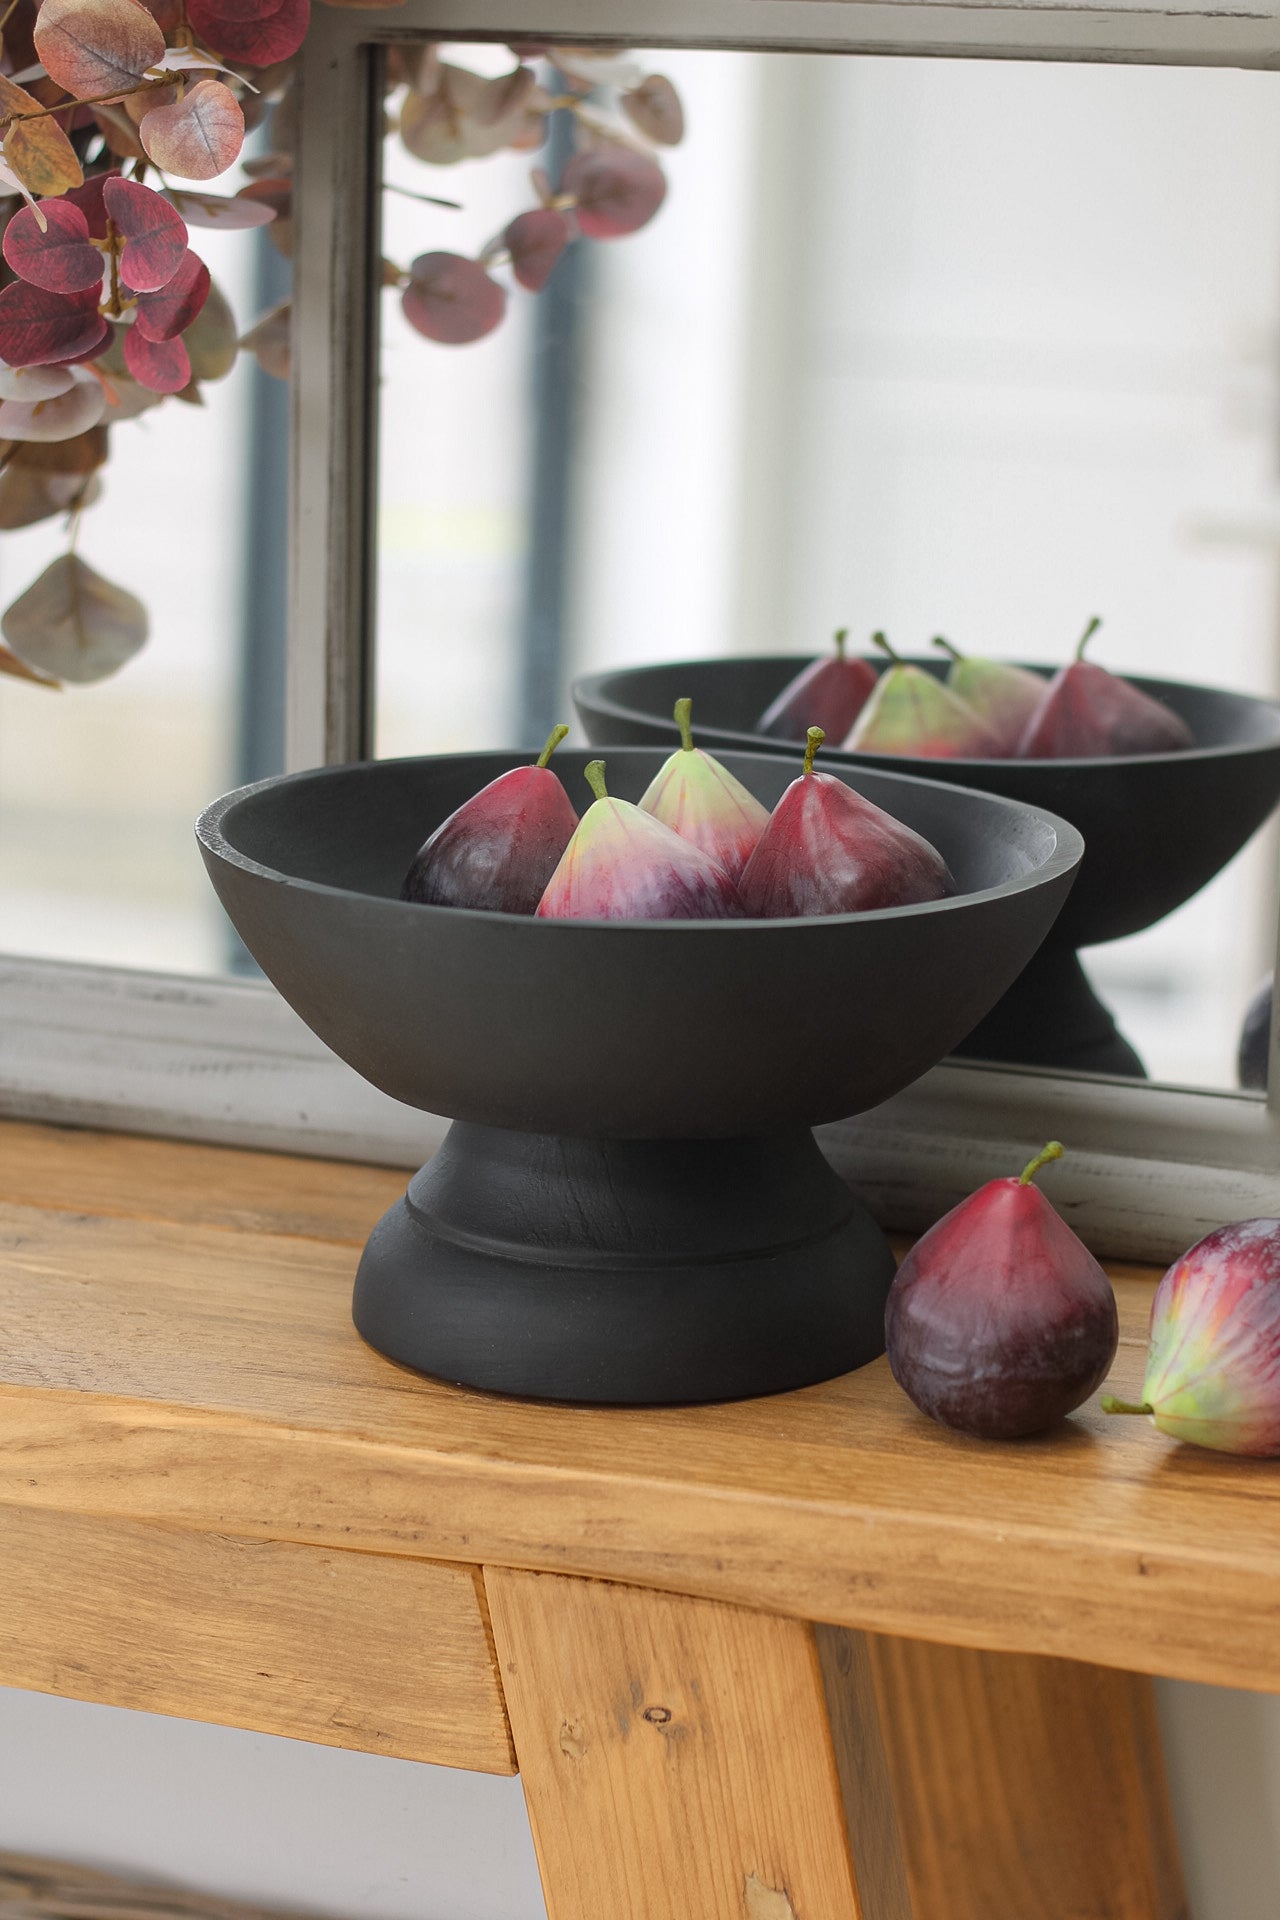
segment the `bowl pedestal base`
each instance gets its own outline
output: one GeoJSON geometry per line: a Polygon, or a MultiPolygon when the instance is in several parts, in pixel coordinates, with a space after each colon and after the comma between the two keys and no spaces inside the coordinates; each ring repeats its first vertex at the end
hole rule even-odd
{"type": "Polygon", "coordinates": [[[707,1402],[772,1393],[836,1377],[884,1352],[884,1302],[895,1271],[890,1248],[864,1206],[834,1174],[807,1129],[765,1139],[670,1141],[577,1139],[459,1123],[370,1235],[357,1274],[352,1316],[364,1340],[393,1359],[456,1384],[547,1400],[624,1404],[707,1402]]]}
{"type": "Polygon", "coordinates": [[[1012,1064],[1139,1078],[1147,1077],[1142,1060],[1117,1027],[1114,1017],[1096,993],[1074,949],[1051,942],[1042,947],[988,1015],[954,1051],[956,1056],[1012,1064]]]}

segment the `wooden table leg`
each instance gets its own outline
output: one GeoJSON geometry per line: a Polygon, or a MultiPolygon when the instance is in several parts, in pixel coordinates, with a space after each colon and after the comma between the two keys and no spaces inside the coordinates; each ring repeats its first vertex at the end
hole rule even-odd
{"type": "Polygon", "coordinates": [[[488,1569],[486,1580],[500,1670],[551,1920],[911,1920],[868,1648],[862,1636],[700,1600],[566,1576],[488,1569]]]}
{"type": "Polygon", "coordinates": [[[1167,1791],[1151,1683],[1146,1677],[1066,1660],[974,1651],[872,1635],[867,1641],[881,1712],[917,1920],[1186,1920],[1187,1908],[1167,1791]]]}

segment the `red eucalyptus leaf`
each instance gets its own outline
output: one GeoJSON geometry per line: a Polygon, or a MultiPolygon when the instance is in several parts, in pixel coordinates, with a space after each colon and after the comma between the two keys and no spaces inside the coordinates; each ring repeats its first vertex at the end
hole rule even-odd
{"type": "Polygon", "coordinates": [[[147,156],[160,168],[187,179],[210,179],[224,172],[238,159],[244,139],[244,116],[231,90],[219,80],[202,80],[188,90],[180,101],[150,110],[140,122],[139,136],[147,156]]]}
{"type": "Polygon", "coordinates": [[[466,344],[486,336],[502,321],[507,295],[478,262],[445,252],[433,252],[416,258],[410,269],[410,283],[402,295],[402,307],[410,324],[428,338],[445,344],[466,344]]]}
{"type": "Polygon", "coordinates": [[[135,0],[44,0],[34,31],[35,49],[49,76],[67,91],[80,98],[133,91],[139,84],[147,69],[164,57],[165,37],[154,18],[135,0]]]}
{"type": "Polygon", "coordinates": [[[161,291],[141,295],[138,300],[133,330],[152,342],[168,341],[184,332],[200,313],[208,296],[211,283],[208,268],[194,252],[188,251],[177,271],[161,291]]]}
{"type": "Polygon", "coordinates": [[[517,216],[505,229],[503,240],[510,254],[513,274],[520,285],[535,294],[543,288],[571,237],[570,225],[562,213],[551,208],[538,208],[517,216]]]}
{"type": "Polygon", "coordinates": [[[101,285],[104,265],[103,254],[90,243],[88,224],[79,208],[57,198],[44,201],[40,209],[46,224],[43,233],[35,210],[26,206],[10,219],[3,236],[4,261],[27,283],[55,292],[87,292],[101,285]]]}
{"type": "Polygon", "coordinates": [[[280,6],[282,0],[209,0],[209,5],[204,10],[217,17],[221,21],[231,24],[267,18],[280,6]]]}
{"type": "Polygon", "coordinates": [[[125,330],[123,347],[124,357],[130,375],[140,385],[158,393],[178,393],[187,386],[191,376],[189,356],[181,339],[149,340],[136,324],[125,330]]]}
{"type": "Polygon", "coordinates": [[[60,294],[18,280],[0,289],[0,356],[12,367],[66,362],[95,350],[107,337],[107,326],[98,311],[97,293],[60,294]]]}
{"type": "Polygon", "coordinates": [[[104,196],[107,183],[121,178],[119,169],[113,169],[88,176],[82,186],[61,196],[67,203],[76,207],[84,214],[91,239],[106,240],[108,217],[104,196]]]}
{"type": "Polygon", "coordinates": [[[636,89],[620,94],[620,105],[637,129],[656,144],[674,146],[682,140],[685,129],[683,109],[679,96],[672,82],[664,76],[656,74],[647,77],[636,89]]]}
{"type": "Polygon", "coordinates": [[[146,186],[114,176],[107,181],[103,194],[106,211],[126,243],[120,258],[120,275],[131,290],[142,293],[155,291],[166,285],[182,263],[187,250],[187,227],[168,200],[146,186]]]}
{"type": "Polygon", "coordinates": [[[238,18],[218,0],[188,0],[187,18],[198,39],[209,49],[225,58],[256,67],[266,67],[291,57],[303,43],[310,17],[310,0],[281,0],[278,6],[259,5],[248,18],[238,18]]]}
{"type": "Polygon", "coordinates": [[[241,196],[228,197],[174,188],[167,195],[189,227],[230,231],[245,230],[269,224],[276,216],[275,206],[247,200],[241,196]]]}
{"type": "Polygon", "coordinates": [[[183,24],[184,18],[183,0],[143,0],[143,3],[166,35],[175,31],[183,24]]]}
{"type": "Polygon", "coordinates": [[[659,165],[648,156],[620,146],[607,145],[574,155],[567,164],[561,177],[560,192],[574,196],[576,217],[583,233],[592,239],[610,239],[636,232],[654,216],[666,195],[666,181],[659,165]]]}

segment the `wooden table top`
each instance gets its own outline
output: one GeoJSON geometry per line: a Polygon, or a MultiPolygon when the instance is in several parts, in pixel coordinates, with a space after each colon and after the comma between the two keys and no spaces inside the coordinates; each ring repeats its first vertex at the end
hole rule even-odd
{"type": "MultiPolygon", "coordinates": [[[[706,1408],[619,1410],[553,1407],[486,1396],[421,1379],[364,1347],[349,1322],[350,1285],[364,1234],[402,1189],[404,1175],[382,1169],[8,1122],[0,1127],[0,1501],[28,1508],[160,1522],[185,1529],[447,1561],[576,1572],[731,1601],[784,1614],[954,1644],[1063,1655],[1105,1664],[1280,1692],[1280,1464],[1234,1460],[1168,1442],[1144,1420],[1108,1420],[1093,1403],[1048,1439],[989,1446],[943,1431],[914,1412],[881,1361],[830,1384],[764,1400],[706,1408]]],[[[1113,1265],[1123,1333],[1111,1389],[1132,1396],[1140,1383],[1153,1272],[1113,1265]]]]}

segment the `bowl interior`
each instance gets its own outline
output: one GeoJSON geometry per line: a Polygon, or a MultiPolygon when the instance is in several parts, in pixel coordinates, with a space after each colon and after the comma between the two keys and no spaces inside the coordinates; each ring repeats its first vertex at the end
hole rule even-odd
{"type": "MultiPolygon", "coordinates": [[[[1119,938],[1153,924],[1201,889],[1233,857],[1280,801],[1280,704],[1222,690],[1132,675],[1133,683],[1186,718],[1198,745],[1184,753],[1085,760],[932,760],[823,751],[828,766],[873,766],[1000,794],[1068,818],[1084,835],[1087,850],[1080,879],[1052,936],[1056,943],[1079,947],[1119,938]]],[[[760,713],[803,663],[793,656],[731,658],[624,669],[579,680],[573,697],[589,739],[598,747],[674,740],[678,735],[670,713],[677,697],[691,696],[697,740],[716,751],[737,746],[773,752],[790,750],[750,731],[760,713]]],[[[921,657],[911,661],[939,678],[946,676],[946,660],[921,657]]]]}
{"type": "MultiPolygon", "coordinates": [[[[847,772],[851,783],[936,843],[964,890],[953,899],[916,907],[791,921],[579,923],[406,904],[397,892],[415,848],[440,820],[500,772],[532,755],[480,754],[346,766],[271,780],[225,797],[202,816],[197,834],[214,884],[247,946],[289,1002],[329,1046],[392,1096],[453,1117],[541,1132],[661,1138],[769,1133],[862,1110],[910,1083],[969,1033],[1034,953],[1069,889],[1082,847],[1066,823],[999,798],[867,768],[847,772]]],[[[793,776],[795,764],[777,756],[726,754],[727,765],[770,806],[793,776]]],[[[607,757],[610,790],[636,798],[667,756],[662,749],[617,749],[607,757]]],[[[561,751],[555,764],[576,805],[590,796],[581,775],[589,753],[561,751]]]]}

